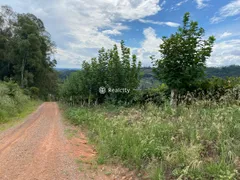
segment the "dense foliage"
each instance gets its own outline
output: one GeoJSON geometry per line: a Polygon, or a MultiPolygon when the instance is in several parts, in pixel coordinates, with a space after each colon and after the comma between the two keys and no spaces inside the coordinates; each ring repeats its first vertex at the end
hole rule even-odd
{"type": "Polygon", "coordinates": [[[123,40],[121,43],[121,57],[120,57],[117,46],[115,44],[113,48],[114,49],[106,50],[103,47],[99,52],[98,58],[92,58],[91,62],[83,62],[82,66],[82,70],[76,72],[71,74],[69,78],[65,81],[61,89],[61,95],[64,99],[66,101],[79,104],[83,104],[88,102],[88,104],[97,103],[103,103],[106,99],[114,103],[126,103],[132,101],[134,93],[134,89],[138,88],[140,79],[140,72],[141,62],[137,63],[136,55],[132,55],[131,59],[130,49],[125,46],[123,40]],[[109,88],[115,89],[120,88],[126,88],[130,90],[130,93],[114,93],[108,92],[109,88]],[[100,86],[106,88],[106,93],[102,94],[99,93],[100,86]]]}
{"type": "Polygon", "coordinates": [[[52,93],[56,90],[57,78],[57,74],[54,69],[56,64],[56,60],[51,60],[51,55],[54,49],[54,45],[49,34],[46,30],[42,21],[32,14],[18,14],[13,12],[11,8],[6,6],[2,6],[0,12],[0,80],[10,79],[16,82],[23,88],[27,88],[34,87],[38,88],[41,97],[47,97],[47,95],[52,93]]]}

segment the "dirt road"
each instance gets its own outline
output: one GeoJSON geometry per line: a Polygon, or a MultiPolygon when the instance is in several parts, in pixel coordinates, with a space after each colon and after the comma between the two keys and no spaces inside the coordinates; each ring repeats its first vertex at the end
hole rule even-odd
{"type": "Polygon", "coordinates": [[[69,157],[69,155],[66,149],[67,142],[65,138],[64,139],[63,127],[60,120],[61,116],[58,107],[56,103],[45,103],[40,106],[36,112],[29,116],[27,120],[24,123],[17,127],[0,134],[0,179],[7,180],[46,180],[65,180],[69,179],[73,180],[81,178],[76,167],[73,159],[69,157]]]}
{"type": "Polygon", "coordinates": [[[87,140],[83,133],[78,130],[78,128],[70,127],[74,129],[67,129],[67,132],[71,132],[72,139],[66,138],[66,125],[61,122],[61,115],[57,103],[43,103],[33,114],[28,117],[24,123],[16,127],[10,129],[0,134],[0,180],[81,180],[94,179],[99,180],[104,179],[134,179],[133,174],[126,169],[118,166],[114,167],[93,165],[91,161],[96,155],[94,148],[87,143],[87,140]],[[76,132],[73,137],[72,132],[76,132]]]}

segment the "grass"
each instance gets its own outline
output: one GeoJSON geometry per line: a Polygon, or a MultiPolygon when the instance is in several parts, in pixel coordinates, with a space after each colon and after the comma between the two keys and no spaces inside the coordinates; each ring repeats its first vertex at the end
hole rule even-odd
{"type": "Polygon", "coordinates": [[[36,104],[37,102],[31,100],[28,96],[24,94],[23,90],[15,83],[11,81],[7,82],[1,82],[0,80],[0,125],[8,123],[12,118],[16,118],[21,117],[28,113],[28,111],[31,111],[31,106],[34,106],[35,102],[36,104]]]}
{"type": "Polygon", "coordinates": [[[11,81],[7,82],[4,82],[0,81],[0,132],[5,130],[23,121],[26,116],[34,111],[41,102],[40,101],[29,99],[31,98],[26,95],[25,95],[22,89],[15,83],[11,81]]]}
{"type": "Polygon", "coordinates": [[[29,101],[28,103],[24,105],[24,107],[22,111],[12,116],[9,116],[4,118],[4,122],[0,123],[0,132],[1,132],[9,128],[18,124],[19,124],[25,120],[25,117],[32,113],[41,103],[40,101],[29,101]]]}
{"type": "Polygon", "coordinates": [[[237,179],[240,175],[240,109],[239,105],[229,104],[222,105],[213,103],[199,101],[190,106],[182,105],[175,109],[171,108],[167,105],[160,107],[150,104],[143,108],[136,107],[132,108],[128,108],[111,106],[99,106],[92,108],[80,107],[82,108],[68,108],[66,111],[66,116],[73,124],[88,128],[88,136],[92,142],[96,145],[99,156],[98,163],[104,163],[119,160],[129,167],[143,171],[146,171],[151,179],[218,179],[222,180],[231,179],[237,179]]]}
{"type": "Polygon", "coordinates": [[[66,129],[64,132],[64,133],[68,139],[72,139],[77,133],[77,130],[70,129],[66,129]]]}

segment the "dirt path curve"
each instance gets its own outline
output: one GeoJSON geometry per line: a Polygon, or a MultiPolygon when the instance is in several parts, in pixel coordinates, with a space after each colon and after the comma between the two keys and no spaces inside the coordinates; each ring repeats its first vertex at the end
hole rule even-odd
{"type": "Polygon", "coordinates": [[[82,179],[79,174],[73,158],[71,159],[66,149],[67,141],[64,137],[63,128],[62,124],[60,120],[61,116],[58,107],[56,103],[44,103],[31,115],[28,118],[24,123],[17,127],[0,134],[0,179],[3,180],[69,180],[67,179],[73,180],[82,179]]]}

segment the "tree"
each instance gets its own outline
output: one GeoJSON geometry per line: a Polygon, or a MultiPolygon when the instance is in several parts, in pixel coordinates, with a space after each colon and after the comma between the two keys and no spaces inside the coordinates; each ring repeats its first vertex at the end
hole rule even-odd
{"type": "Polygon", "coordinates": [[[12,7],[6,6],[1,6],[0,11],[0,80],[4,80],[5,77],[10,78],[11,74],[13,74],[13,64],[12,51],[14,43],[12,39],[13,35],[14,24],[16,21],[16,15],[11,8],[12,7]]]}
{"type": "Polygon", "coordinates": [[[204,74],[206,66],[206,60],[211,54],[213,45],[215,40],[214,36],[210,36],[207,40],[203,38],[205,32],[203,28],[198,28],[198,22],[194,21],[190,21],[190,13],[185,13],[183,20],[183,27],[179,27],[177,32],[169,37],[170,38],[164,37],[162,38],[163,42],[160,47],[161,58],[156,60],[153,57],[154,63],[154,71],[156,75],[162,82],[166,83],[171,90],[171,103],[174,107],[177,103],[177,95],[180,89],[187,89],[198,80],[204,77],[204,74]]]}
{"type": "Polygon", "coordinates": [[[18,14],[12,11],[10,7],[6,6],[2,6],[0,10],[0,80],[11,79],[19,84],[23,88],[28,88],[35,87],[39,89],[39,93],[42,98],[46,98],[50,94],[54,94],[56,90],[57,86],[57,72],[53,69],[56,65],[57,61],[51,58],[54,52],[55,46],[51,40],[51,36],[46,30],[42,21],[32,14],[18,14]]]}

